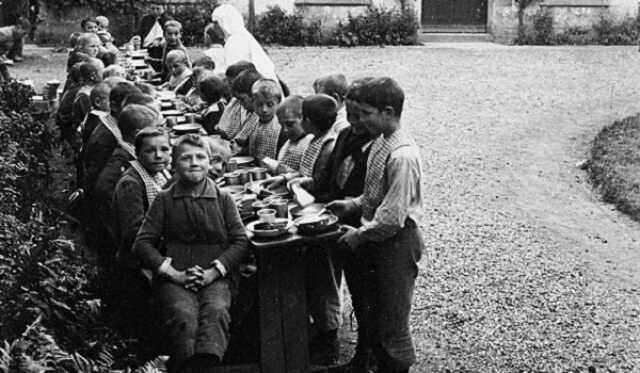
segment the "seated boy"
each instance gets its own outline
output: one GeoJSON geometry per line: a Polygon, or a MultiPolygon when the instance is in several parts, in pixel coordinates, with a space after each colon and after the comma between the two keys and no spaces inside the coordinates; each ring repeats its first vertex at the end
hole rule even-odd
{"type": "Polygon", "coordinates": [[[334,98],[338,105],[337,117],[332,129],[337,134],[349,126],[345,104],[345,96],[347,92],[348,83],[344,75],[340,74],[334,74],[322,77],[313,82],[313,87],[316,94],[325,94],[334,98]]]}
{"type": "Polygon", "coordinates": [[[113,65],[106,66],[103,72],[103,79],[106,79],[113,76],[123,78],[121,79],[126,79],[127,75],[126,70],[122,66],[115,64],[111,64],[113,65]]]}
{"type": "Polygon", "coordinates": [[[123,174],[116,185],[113,198],[113,208],[115,219],[114,225],[117,248],[116,261],[118,289],[121,301],[119,307],[124,318],[124,329],[131,331],[134,337],[142,338],[149,337],[149,330],[145,329],[150,323],[146,321],[151,310],[147,307],[150,296],[149,279],[142,274],[139,261],[132,251],[132,247],[138,231],[151,204],[159,192],[164,188],[171,176],[167,171],[171,158],[171,148],[168,135],[164,130],[154,127],[148,127],[143,129],[136,135],[134,144],[136,159],[130,162],[130,166],[123,174]]]}
{"type": "Polygon", "coordinates": [[[176,49],[167,53],[165,60],[165,64],[169,74],[169,80],[165,83],[164,88],[173,91],[178,95],[185,95],[193,86],[193,81],[189,78],[191,78],[192,73],[187,55],[182,50],[176,49]]]}
{"type": "Polygon", "coordinates": [[[24,37],[31,29],[32,25],[25,17],[19,17],[15,25],[10,26],[0,27],[0,78],[4,80],[9,80],[10,77],[7,66],[13,63],[12,61],[7,58],[6,54],[11,52],[17,44],[21,44],[24,37]]]}
{"type": "Polygon", "coordinates": [[[228,161],[231,156],[231,150],[227,141],[208,136],[210,137],[205,137],[211,156],[210,166],[209,177],[215,180],[216,179],[223,176],[226,171],[226,166],[228,161]]]}
{"type": "MultiPolygon", "coordinates": [[[[242,108],[246,115],[242,122],[233,124],[235,135],[232,139],[234,143],[235,148],[248,152],[248,144],[249,138],[259,120],[258,116],[255,112],[252,97],[252,88],[255,82],[263,78],[256,70],[245,70],[239,74],[233,81],[231,86],[234,97],[242,108]]],[[[241,119],[238,114],[233,120],[241,119]]]]}
{"type": "Polygon", "coordinates": [[[362,124],[371,137],[375,139],[371,146],[366,173],[363,193],[358,198],[333,202],[327,207],[340,216],[360,214],[362,224],[359,228],[349,227],[339,241],[352,249],[366,254],[367,260],[362,271],[366,279],[366,296],[371,312],[371,344],[381,372],[407,372],[416,359],[409,323],[414,287],[423,246],[422,236],[418,226],[423,212],[421,184],[422,173],[420,152],[412,137],[402,127],[400,120],[404,101],[404,92],[392,78],[377,78],[363,84],[359,100],[362,124]]]}
{"type": "Polygon", "coordinates": [[[129,82],[122,82],[117,84],[111,89],[109,102],[110,114],[100,116],[100,122],[88,138],[82,161],[84,173],[84,178],[79,191],[80,195],[84,193],[89,199],[98,176],[104,167],[109,158],[118,145],[122,140],[122,135],[118,125],[118,117],[122,109],[122,104],[124,100],[129,94],[140,93],[140,91],[129,82]]]}
{"type": "Polygon", "coordinates": [[[271,174],[282,174],[291,171],[298,171],[304,153],[314,136],[306,133],[302,127],[303,114],[302,109],[304,100],[302,96],[294,95],[284,99],[277,109],[276,114],[284,135],[287,139],[278,153],[277,161],[267,157],[262,160],[263,164],[268,167],[271,174]]]}
{"type": "Polygon", "coordinates": [[[167,57],[170,52],[174,50],[179,50],[183,52],[186,57],[186,67],[191,68],[191,63],[188,52],[181,40],[182,26],[180,22],[173,20],[169,20],[164,25],[164,36],[165,38],[162,61],[162,81],[165,82],[169,80],[173,66],[167,63],[167,57]]]}
{"type": "Polygon", "coordinates": [[[96,85],[91,91],[90,95],[91,109],[84,119],[79,128],[82,146],[82,148],[86,147],[87,142],[91,134],[101,121],[101,117],[109,114],[110,111],[109,106],[109,95],[111,90],[111,86],[108,83],[102,82],[96,85]]]}
{"type": "Polygon", "coordinates": [[[224,105],[221,100],[222,98],[222,94],[225,88],[225,84],[222,79],[219,78],[214,75],[209,75],[200,81],[198,85],[200,96],[206,105],[206,109],[203,111],[202,116],[201,123],[206,132],[210,135],[217,134],[226,139],[226,134],[218,129],[217,126],[224,109],[224,105]]]}
{"type": "MultiPolygon", "coordinates": [[[[228,103],[219,121],[219,129],[225,133],[228,138],[234,138],[240,131],[249,114],[237,98],[233,97],[227,97],[228,103]]],[[[226,81],[229,87],[231,88],[235,79],[243,72],[246,70],[256,71],[255,66],[251,63],[246,61],[242,61],[228,67],[225,76],[226,81]]]]}
{"type": "Polygon", "coordinates": [[[97,24],[97,30],[98,32],[103,31],[109,32],[109,19],[105,16],[100,16],[95,17],[97,24]]]}
{"type": "MultiPolygon", "coordinates": [[[[243,137],[246,133],[248,136],[245,149],[247,154],[255,159],[260,160],[266,157],[272,158],[276,158],[279,150],[282,146],[286,139],[281,130],[281,127],[275,114],[277,108],[282,98],[280,88],[278,82],[270,79],[260,79],[253,84],[251,90],[251,104],[258,119],[252,127],[246,125],[234,139],[236,143],[241,145],[244,141],[243,137]]],[[[241,102],[246,98],[240,97],[241,102]]],[[[239,95],[244,95],[241,91],[239,95]]],[[[234,88],[236,87],[234,80],[234,88]]]]}
{"type": "Polygon", "coordinates": [[[103,226],[106,227],[112,238],[116,243],[115,224],[115,215],[112,204],[113,194],[115,190],[115,186],[122,175],[130,166],[130,162],[136,159],[136,154],[134,146],[135,136],[143,129],[149,127],[154,127],[158,124],[159,117],[158,113],[147,107],[135,104],[131,104],[124,107],[118,118],[118,126],[122,134],[122,138],[101,171],[96,181],[93,194],[93,201],[100,214],[99,218],[103,226]]]}
{"type": "Polygon", "coordinates": [[[93,33],[83,33],[78,37],[75,48],[69,52],[69,56],[67,62],[67,70],[69,71],[73,65],[79,62],[87,62],[91,58],[96,58],[98,54],[101,42],[97,35],[93,33]]]}
{"type": "Polygon", "coordinates": [[[93,33],[95,34],[98,30],[98,23],[96,19],[94,18],[85,18],[81,20],[81,28],[84,33],[93,33]]]}
{"type": "Polygon", "coordinates": [[[72,146],[75,135],[72,130],[73,126],[73,105],[76,95],[83,85],[80,71],[80,67],[85,63],[76,63],[70,71],[66,83],[67,87],[66,87],[59,104],[55,117],[55,121],[60,130],[60,134],[61,140],[65,141],[72,146]]]}
{"type": "Polygon", "coordinates": [[[182,137],[176,146],[175,163],[178,180],[169,189],[161,191],[153,202],[136,238],[133,249],[143,267],[154,271],[153,296],[156,300],[168,355],[168,373],[175,373],[194,369],[188,365],[204,361],[209,367],[220,363],[223,359],[229,342],[230,309],[232,289],[237,285],[237,270],[240,263],[248,254],[247,237],[233,198],[229,193],[221,190],[207,176],[210,166],[210,156],[205,141],[198,135],[189,134],[182,137]]]}
{"type": "Polygon", "coordinates": [[[75,133],[84,121],[86,116],[92,108],[92,104],[90,96],[92,91],[96,85],[102,81],[103,66],[101,61],[96,59],[91,59],[90,62],[81,64],[80,69],[83,85],[77,93],[72,108],[72,131],[75,133]]]}

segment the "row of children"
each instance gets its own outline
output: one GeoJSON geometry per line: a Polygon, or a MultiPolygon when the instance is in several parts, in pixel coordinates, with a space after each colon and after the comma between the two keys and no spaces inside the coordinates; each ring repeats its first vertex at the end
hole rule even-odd
{"type": "MultiPolygon", "coordinates": [[[[145,213],[165,183],[170,147],[163,131],[142,129],[156,126],[162,121],[159,105],[151,86],[124,81],[121,66],[105,67],[95,58],[73,66],[81,80],[75,94],[64,93],[58,117],[63,117],[71,101],[71,135],[80,129],[79,188],[74,197],[83,195],[87,212],[100,211],[99,217],[88,215],[84,218],[104,267],[111,266],[115,257],[124,288],[120,297],[129,305],[142,298],[146,281],[139,276],[139,265],[152,270],[166,285],[154,290],[154,297],[161,300],[161,311],[171,337],[172,367],[179,367],[196,352],[206,352],[222,360],[228,335],[228,292],[214,284],[221,275],[233,274],[246,251],[246,238],[237,231],[236,208],[205,176],[212,167],[218,177],[229,154],[247,154],[263,162],[275,176],[269,181],[272,185],[285,183],[306,188],[352,226],[341,240],[353,250],[310,250],[308,270],[309,309],[317,332],[312,347],[314,362],[331,363],[338,357],[337,332],[340,319],[340,286],[343,269],[351,291],[359,326],[359,344],[352,365],[358,370],[376,361],[382,372],[403,371],[415,360],[408,327],[408,316],[421,246],[417,225],[421,211],[419,151],[398,124],[405,96],[392,79],[362,79],[348,87],[345,77],[337,75],[320,78],[314,84],[315,95],[283,97],[281,83],[261,76],[250,62],[239,62],[229,67],[223,79],[212,73],[212,65],[189,68],[187,54],[175,49],[164,57],[171,77],[169,87],[177,89],[190,82],[187,93],[205,107],[206,131],[229,141],[230,147],[218,142],[214,158],[207,141],[189,135],[187,143],[179,142],[172,158],[178,181],[163,199],[165,207],[144,219],[145,213]],[[179,245],[170,255],[158,246],[159,237],[169,234],[179,245]],[[183,258],[184,244],[204,244],[203,251],[187,260],[183,258]],[[197,315],[214,319],[198,333],[197,315]],[[193,298],[194,290],[214,287],[207,297],[193,298]],[[210,208],[220,213],[198,215],[210,208]],[[213,261],[208,259],[228,256],[233,259],[213,261]],[[211,216],[222,217],[222,221],[211,221],[211,216]],[[134,185],[137,193],[124,187],[134,185]],[[223,204],[211,205],[210,198],[223,204]],[[182,325],[196,325],[185,331],[182,325]],[[183,216],[173,214],[184,208],[183,216]],[[179,159],[186,157],[181,170],[179,159]],[[132,245],[137,233],[139,244],[132,245]],[[223,104],[230,91],[228,105],[223,104]]],[[[145,312],[138,306],[128,314],[144,318],[145,312]]]]}
{"type": "Polygon", "coordinates": [[[235,148],[259,160],[275,175],[269,181],[271,187],[278,184],[299,185],[313,194],[318,201],[328,203],[328,208],[351,226],[340,240],[345,246],[307,249],[307,286],[309,313],[314,322],[314,338],[311,342],[312,362],[327,365],[337,361],[339,349],[336,333],[340,323],[340,286],[343,271],[351,291],[359,328],[357,353],[350,365],[357,371],[377,365],[380,372],[406,371],[415,359],[408,323],[414,284],[422,248],[422,240],[418,225],[422,212],[422,195],[420,190],[421,166],[419,151],[412,139],[399,125],[405,96],[397,83],[389,78],[366,79],[356,80],[349,87],[343,75],[326,76],[313,82],[316,94],[305,97],[290,96],[282,100],[277,82],[263,78],[249,67],[232,81],[234,98],[223,114],[218,129],[231,140],[235,148]]]}
{"type": "Polygon", "coordinates": [[[7,67],[13,64],[14,60],[17,62],[23,58],[20,56],[24,37],[33,28],[31,23],[26,17],[19,17],[14,25],[0,27],[0,82],[10,80],[10,75],[7,67]]]}

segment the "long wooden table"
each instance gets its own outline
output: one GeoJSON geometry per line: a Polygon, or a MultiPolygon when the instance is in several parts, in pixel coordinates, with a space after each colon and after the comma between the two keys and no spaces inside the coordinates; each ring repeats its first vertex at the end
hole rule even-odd
{"type": "Polygon", "coordinates": [[[265,373],[301,373],[310,371],[308,344],[308,318],[306,305],[305,272],[304,252],[306,244],[335,241],[344,232],[337,230],[314,236],[301,236],[294,232],[275,240],[267,240],[249,236],[257,257],[258,269],[258,282],[260,338],[260,372],[265,373]]]}

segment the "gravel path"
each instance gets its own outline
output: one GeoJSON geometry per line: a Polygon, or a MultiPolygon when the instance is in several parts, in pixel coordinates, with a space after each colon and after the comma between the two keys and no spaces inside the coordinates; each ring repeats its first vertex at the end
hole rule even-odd
{"type": "MultiPolygon", "coordinates": [[[[541,371],[550,372],[583,371],[592,366],[599,371],[640,371],[640,258],[638,225],[600,202],[575,164],[588,156],[589,142],[604,125],[640,111],[640,56],[635,47],[507,47],[488,44],[432,45],[427,47],[342,49],[334,48],[308,48],[270,49],[282,77],[296,93],[310,93],[314,77],[339,71],[351,78],[383,74],[395,77],[406,90],[404,124],[411,128],[422,149],[426,171],[424,186],[427,197],[426,217],[422,224],[430,258],[422,261],[412,321],[419,361],[415,372],[500,372],[541,371]]],[[[35,73],[63,75],[50,65],[35,73]]],[[[63,59],[62,55],[44,56],[49,62],[63,59]]]]}
{"type": "Polygon", "coordinates": [[[558,47],[550,48],[437,45],[427,48],[319,49],[271,49],[283,78],[291,84],[294,92],[309,92],[313,77],[336,71],[345,73],[349,78],[386,74],[399,80],[407,95],[404,123],[411,128],[421,146],[426,168],[427,209],[423,227],[431,260],[423,260],[412,323],[420,360],[415,371],[586,371],[587,367],[615,371],[640,371],[640,292],[640,258],[638,225],[599,202],[575,164],[588,156],[589,142],[604,124],[640,111],[640,56],[635,47],[558,47]]]}

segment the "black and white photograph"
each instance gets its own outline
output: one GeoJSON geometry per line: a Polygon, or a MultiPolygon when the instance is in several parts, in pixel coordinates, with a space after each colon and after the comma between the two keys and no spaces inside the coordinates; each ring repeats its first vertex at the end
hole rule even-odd
{"type": "Polygon", "coordinates": [[[640,0],[0,0],[0,373],[640,373],[640,0]]]}

